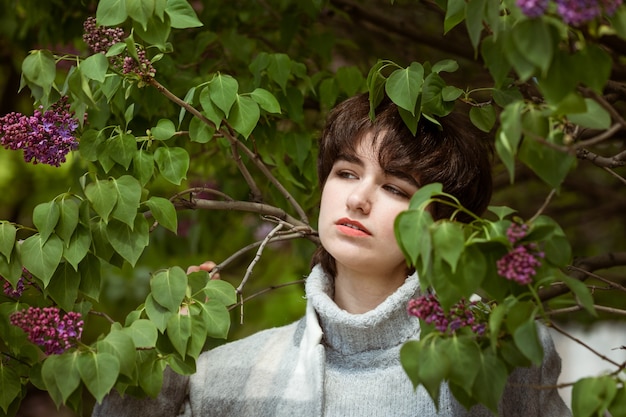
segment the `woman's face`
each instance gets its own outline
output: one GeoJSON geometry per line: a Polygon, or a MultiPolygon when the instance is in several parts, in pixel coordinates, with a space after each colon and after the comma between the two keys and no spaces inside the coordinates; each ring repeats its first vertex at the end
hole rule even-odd
{"type": "Polygon", "coordinates": [[[395,239],[394,222],[397,215],[408,208],[411,196],[418,190],[417,182],[411,176],[397,172],[385,172],[378,162],[376,148],[376,144],[372,144],[371,134],[367,134],[357,147],[355,156],[342,156],[335,162],[322,191],[318,229],[321,242],[326,251],[336,260],[338,276],[345,272],[356,272],[362,274],[375,274],[382,277],[406,275],[406,261],[395,239]]]}

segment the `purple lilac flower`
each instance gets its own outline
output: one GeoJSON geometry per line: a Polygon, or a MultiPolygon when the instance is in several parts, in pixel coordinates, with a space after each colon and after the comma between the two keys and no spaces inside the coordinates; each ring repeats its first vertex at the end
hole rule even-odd
{"type": "Polygon", "coordinates": [[[480,336],[483,335],[486,329],[486,324],[478,321],[473,310],[477,303],[473,301],[469,303],[463,299],[453,306],[448,313],[446,313],[434,294],[428,294],[409,300],[408,307],[408,313],[422,320],[428,324],[433,324],[438,331],[445,334],[453,334],[460,329],[464,327],[468,327],[476,334],[480,336]]]}
{"type": "Polygon", "coordinates": [[[3,287],[3,291],[6,296],[13,298],[18,298],[22,295],[25,288],[23,276],[18,279],[17,286],[16,284],[15,289],[10,282],[4,278],[1,278],[4,280],[3,287]]]}
{"type": "Polygon", "coordinates": [[[14,150],[23,150],[25,162],[42,163],[59,167],[66,159],[66,155],[77,148],[78,144],[74,134],[78,127],[78,120],[74,118],[74,112],[70,112],[70,107],[67,101],[67,97],[64,97],[44,112],[42,105],[30,117],[13,111],[0,118],[0,143],[4,148],[14,150]]]}
{"type": "Polygon", "coordinates": [[[602,12],[601,4],[596,0],[556,0],[557,12],[562,18],[565,23],[575,26],[578,26],[582,24],[593,20],[600,16],[602,12]]]}
{"type": "MultiPolygon", "coordinates": [[[[84,30],[83,39],[92,51],[96,53],[106,53],[110,47],[118,43],[123,42],[125,35],[123,29],[106,27],[98,25],[94,17],[88,17],[83,25],[84,30]]],[[[152,64],[146,55],[145,49],[140,45],[136,45],[137,55],[138,59],[132,58],[126,50],[122,55],[108,57],[109,61],[114,68],[125,74],[134,73],[145,76],[154,77],[156,72],[152,64]]]]}
{"type": "Polygon", "coordinates": [[[546,11],[550,0],[516,0],[516,4],[521,10],[523,14],[530,18],[534,18],[542,16],[546,11]]]}
{"type": "Polygon", "coordinates": [[[60,354],[74,346],[81,337],[83,329],[83,321],[80,313],[71,311],[61,316],[60,310],[55,307],[49,307],[41,308],[32,306],[27,309],[14,312],[10,317],[11,324],[19,327],[28,334],[28,339],[32,342],[42,347],[47,355],[54,354],[60,354]]]}
{"type": "Polygon", "coordinates": [[[536,243],[531,243],[515,245],[526,236],[528,229],[526,224],[521,225],[513,223],[507,230],[506,234],[509,241],[514,245],[513,249],[496,262],[497,269],[497,273],[501,276],[509,280],[514,281],[521,285],[526,285],[531,283],[536,271],[541,265],[540,259],[545,256],[543,252],[539,251],[536,243]]]}

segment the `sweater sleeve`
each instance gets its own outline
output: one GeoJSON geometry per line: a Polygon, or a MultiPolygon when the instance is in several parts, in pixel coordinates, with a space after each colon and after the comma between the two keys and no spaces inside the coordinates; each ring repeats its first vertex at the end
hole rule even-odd
{"type": "Polygon", "coordinates": [[[101,404],[97,404],[93,410],[92,417],[134,417],[139,416],[162,417],[182,417],[190,415],[186,406],[187,400],[187,395],[188,377],[180,375],[173,371],[168,367],[165,371],[162,389],[156,398],[139,398],[128,395],[123,397],[114,390],[106,396],[101,404]]]}
{"type": "Polygon", "coordinates": [[[544,359],[540,367],[518,368],[511,374],[501,402],[500,415],[506,417],[514,417],[518,416],[533,417],[549,416],[554,417],[571,417],[571,412],[563,400],[555,387],[561,371],[561,359],[556,350],[552,339],[546,327],[542,325],[537,327],[544,352],[544,359]]]}

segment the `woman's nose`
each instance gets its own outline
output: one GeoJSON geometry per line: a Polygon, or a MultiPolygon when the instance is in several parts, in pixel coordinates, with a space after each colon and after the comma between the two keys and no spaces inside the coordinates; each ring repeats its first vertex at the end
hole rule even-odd
{"type": "Polygon", "coordinates": [[[363,183],[356,186],[351,190],[347,197],[346,205],[349,210],[356,211],[360,211],[365,214],[369,213],[371,209],[372,200],[371,191],[370,187],[366,184],[363,183]]]}

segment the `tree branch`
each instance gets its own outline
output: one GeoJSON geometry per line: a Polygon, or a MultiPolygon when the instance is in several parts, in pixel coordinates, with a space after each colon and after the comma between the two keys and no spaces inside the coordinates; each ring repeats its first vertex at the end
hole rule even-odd
{"type": "MultiPolygon", "coordinates": [[[[626,252],[612,252],[606,254],[580,259],[575,261],[572,267],[567,268],[571,277],[580,281],[584,281],[590,276],[590,272],[600,269],[626,265],[626,252]]],[[[547,301],[569,292],[569,287],[563,283],[558,283],[546,288],[542,288],[538,291],[538,295],[541,301],[547,301]]]]}

